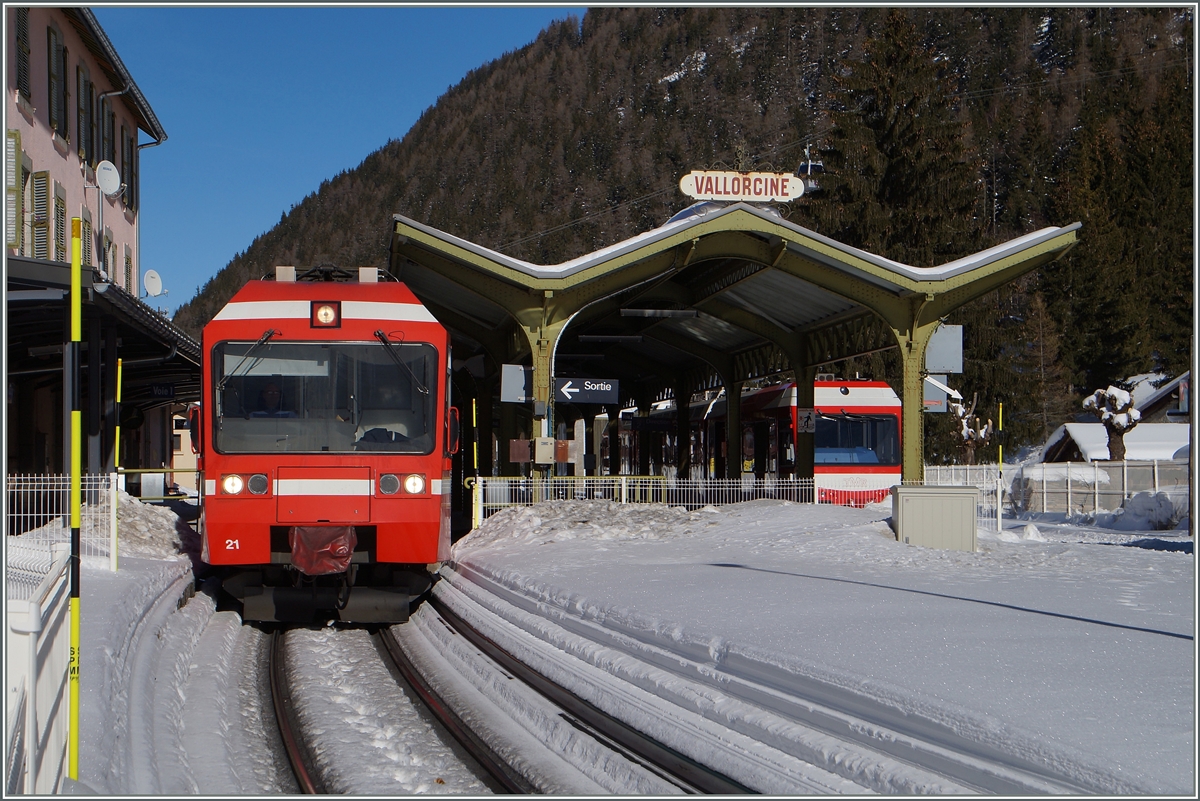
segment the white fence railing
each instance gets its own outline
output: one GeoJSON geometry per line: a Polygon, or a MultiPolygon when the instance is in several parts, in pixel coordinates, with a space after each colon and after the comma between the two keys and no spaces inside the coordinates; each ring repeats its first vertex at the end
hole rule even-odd
{"type": "MultiPolygon", "coordinates": [[[[974,486],[978,488],[977,523],[982,530],[1000,531],[1004,515],[1025,512],[1064,512],[1069,513],[1114,511],[1139,493],[1166,493],[1186,510],[1189,501],[1188,462],[1120,462],[1041,464],[1022,467],[993,465],[926,465],[923,484],[939,486],[974,486]]],[[[856,506],[887,501],[887,490],[838,490],[815,487],[813,479],[755,479],[752,475],[737,479],[684,479],[657,476],[539,477],[481,477],[473,488],[473,521],[475,526],[502,509],[550,500],[601,499],[625,503],[661,503],[695,509],[708,505],[721,505],[763,498],[775,498],[801,503],[827,503],[856,506]]]]}
{"type": "MultiPolygon", "coordinates": [[[[5,531],[9,536],[22,535],[22,541],[40,544],[47,549],[52,543],[70,542],[70,476],[50,474],[18,474],[6,476],[6,500],[5,531]]],[[[80,556],[108,557],[112,571],[117,569],[117,473],[107,474],[85,474],[81,477],[80,556]]]]}
{"type": "Polygon", "coordinates": [[[739,479],[681,479],[656,476],[599,476],[595,477],[552,477],[548,479],[516,477],[481,477],[473,486],[473,525],[478,526],[486,518],[505,508],[528,505],[549,500],[608,500],[620,503],[658,503],[695,510],[708,505],[723,505],[759,499],[776,499],[805,504],[824,503],[861,507],[870,503],[887,502],[890,491],[817,488],[813,479],[757,479],[750,475],[739,479]]]}
{"type": "Polygon", "coordinates": [[[7,629],[6,636],[7,710],[5,750],[6,754],[6,795],[58,792],[64,774],[69,720],[68,673],[70,665],[69,583],[70,547],[65,542],[46,546],[10,539],[5,542],[6,558],[7,629]]]}
{"type": "Polygon", "coordinates": [[[474,525],[506,507],[529,505],[547,500],[606,500],[622,503],[656,503],[685,507],[692,510],[708,505],[720,505],[762,498],[782,499],[800,503],[812,503],[814,490],[812,480],[757,480],[753,478],[717,480],[705,479],[670,479],[659,476],[596,476],[592,477],[552,477],[547,479],[516,477],[481,477],[473,487],[474,525]]]}
{"type": "Polygon", "coordinates": [[[1143,493],[1158,495],[1163,492],[1183,511],[1190,507],[1189,463],[1185,460],[1166,461],[1123,461],[1044,463],[1024,466],[1013,473],[1010,490],[1013,508],[1022,512],[1081,514],[1111,512],[1121,508],[1128,499],[1143,493]]]}

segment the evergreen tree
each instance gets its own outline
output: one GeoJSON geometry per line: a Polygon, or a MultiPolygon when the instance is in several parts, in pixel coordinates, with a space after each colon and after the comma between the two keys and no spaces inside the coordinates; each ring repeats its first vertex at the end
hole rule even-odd
{"type": "Polygon", "coordinates": [[[862,59],[849,63],[849,74],[836,80],[833,117],[835,127],[822,150],[826,171],[821,181],[826,197],[811,206],[821,231],[835,239],[905,263],[927,266],[970,252],[979,237],[973,216],[976,199],[974,166],[967,161],[963,125],[956,117],[951,102],[955,87],[949,76],[940,71],[934,53],[924,46],[906,12],[897,9],[888,15],[878,35],[866,42],[862,59]]]}

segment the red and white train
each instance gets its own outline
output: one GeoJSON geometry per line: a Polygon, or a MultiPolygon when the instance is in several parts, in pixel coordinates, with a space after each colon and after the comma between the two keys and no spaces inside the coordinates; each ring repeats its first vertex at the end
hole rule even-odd
{"type": "Polygon", "coordinates": [[[191,432],[203,478],[202,560],[217,569],[225,590],[242,602],[244,619],[308,623],[321,621],[398,622],[407,619],[410,602],[430,587],[429,565],[450,558],[450,465],[458,444],[458,413],[450,404],[450,340],[447,332],[403,283],[380,280],[375,268],[349,272],[326,266],[296,274],[295,268],[278,268],[275,279],[250,282],[203,329],[202,403],[190,410],[191,432]]]}
{"type": "MultiPolygon", "coordinates": [[[[901,401],[888,383],[880,381],[823,377],[814,383],[814,482],[817,502],[861,505],[884,500],[901,480],[901,401]]],[[[724,472],[721,466],[730,455],[743,460],[743,472],[785,478],[795,475],[797,433],[801,424],[794,381],[747,391],[741,397],[739,448],[715,447],[725,441],[726,398],[692,402],[690,414],[694,465],[708,478],[720,477],[724,472]]],[[[658,431],[671,432],[674,409],[652,413],[660,420],[658,431]]]]}

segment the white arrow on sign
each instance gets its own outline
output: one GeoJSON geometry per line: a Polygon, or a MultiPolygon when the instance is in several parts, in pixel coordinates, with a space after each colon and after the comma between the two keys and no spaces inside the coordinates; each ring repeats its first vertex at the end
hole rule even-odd
{"type": "Polygon", "coordinates": [[[572,394],[576,394],[582,391],[578,388],[572,388],[572,381],[568,380],[560,389],[567,400],[571,400],[572,394]]]}

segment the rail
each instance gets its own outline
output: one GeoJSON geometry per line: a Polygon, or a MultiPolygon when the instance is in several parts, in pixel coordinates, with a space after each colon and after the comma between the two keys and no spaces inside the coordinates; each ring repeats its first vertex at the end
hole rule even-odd
{"type": "Polygon", "coordinates": [[[499,754],[471,729],[469,725],[443,700],[434,687],[420,672],[412,662],[391,631],[382,629],[374,635],[379,641],[404,680],[435,718],[498,785],[507,794],[533,794],[537,792],[533,784],[505,761],[503,757],[499,754]]]}
{"type": "Polygon", "coordinates": [[[299,726],[295,718],[292,700],[287,688],[287,676],[283,629],[276,629],[271,635],[268,660],[268,670],[270,689],[275,716],[288,761],[302,793],[307,794],[325,794],[326,790],[317,771],[312,767],[314,762],[306,744],[299,734],[299,726]]]}

